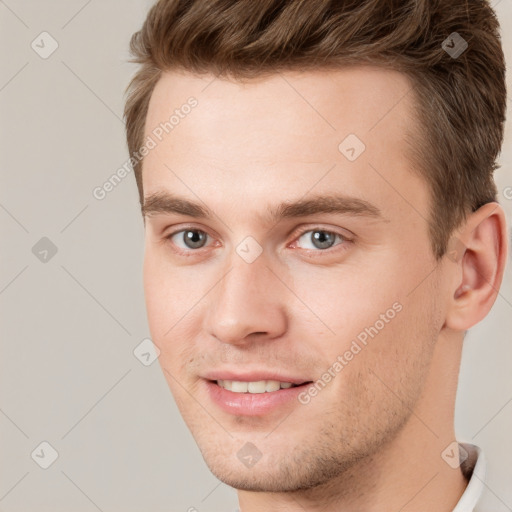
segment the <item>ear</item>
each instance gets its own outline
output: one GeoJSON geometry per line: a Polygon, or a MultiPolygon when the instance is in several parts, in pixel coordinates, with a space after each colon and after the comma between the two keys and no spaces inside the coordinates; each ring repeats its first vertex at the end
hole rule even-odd
{"type": "Polygon", "coordinates": [[[507,256],[507,231],[505,215],[501,206],[496,201],[484,205],[476,211],[469,215],[465,223],[451,239],[447,253],[444,257],[448,258],[447,264],[455,266],[450,274],[453,278],[453,286],[451,286],[445,325],[455,330],[465,331],[480,321],[487,315],[495,301],[502,282],[507,256]]]}

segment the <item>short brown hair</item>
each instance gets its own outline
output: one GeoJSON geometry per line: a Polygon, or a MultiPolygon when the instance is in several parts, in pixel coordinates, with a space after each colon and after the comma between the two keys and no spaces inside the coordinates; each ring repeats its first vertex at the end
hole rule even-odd
{"type": "MultiPolygon", "coordinates": [[[[405,73],[411,79],[417,125],[409,156],[413,167],[429,184],[432,196],[429,229],[433,252],[438,259],[444,254],[451,234],[466,218],[467,213],[498,199],[493,173],[499,166],[496,162],[503,140],[506,105],[505,63],[496,15],[487,0],[286,0],[159,0],[150,10],[141,30],[133,34],[130,44],[134,62],[142,64],[128,86],[125,113],[128,148],[131,156],[143,145],[145,123],[149,101],[155,85],[163,71],[179,69],[198,74],[207,73],[243,80],[288,70],[307,70],[357,64],[377,65],[405,73]],[[456,31],[469,45],[459,57],[450,55],[443,44],[456,31]]],[[[141,205],[143,204],[142,164],[139,160],[134,167],[141,205]]]]}

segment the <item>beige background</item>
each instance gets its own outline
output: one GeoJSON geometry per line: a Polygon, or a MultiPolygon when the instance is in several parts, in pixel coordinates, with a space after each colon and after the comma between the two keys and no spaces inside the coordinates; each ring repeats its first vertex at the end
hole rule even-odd
{"type": "MultiPolygon", "coordinates": [[[[75,0],[0,0],[1,67],[0,72],[0,156],[2,179],[0,194],[1,261],[0,270],[1,344],[0,391],[0,512],[61,511],[163,512],[168,511],[235,511],[237,494],[211,475],[177,410],[157,362],[145,367],[132,351],[148,336],[141,277],[143,232],[134,177],[130,174],[102,202],[93,197],[92,189],[103,184],[127,159],[122,118],[123,92],[134,67],[126,63],[129,37],[143,22],[150,0],[75,0]],[[37,38],[45,30],[59,45],[54,53],[44,60],[30,45],[34,39],[40,53],[51,49],[52,40],[37,38]],[[58,452],[58,459],[46,470],[39,467],[52,453],[41,444],[45,440],[58,452]],[[43,236],[49,239],[58,252],[53,254],[43,236]]],[[[488,458],[489,506],[494,512],[512,510],[511,430],[512,420],[511,332],[512,328],[512,272],[509,264],[504,285],[490,315],[467,335],[455,421],[459,439],[483,446],[488,458]]],[[[512,225],[512,200],[504,198],[503,189],[512,186],[512,140],[509,122],[497,180],[503,205],[512,225]]],[[[508,62],[512,62],[512,0],[495,0],[508,62]]]]}

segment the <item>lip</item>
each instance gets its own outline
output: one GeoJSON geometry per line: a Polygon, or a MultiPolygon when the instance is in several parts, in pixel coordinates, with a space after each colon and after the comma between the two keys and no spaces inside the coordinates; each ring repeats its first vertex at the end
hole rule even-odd
{"type": "MultiPolygon", "coordinates": [[[[270,413],[278,409],[282,412],[292,407],[301,405],[297,395],[304,391],[313,383],[309,381],[301,385],[294,387],[281,389],[272,392],[258,393],[239,393],[230,391],[219,386],[216,382],[204,379],[207,390],[207,393],[211,401],[217,405],[223,411],[236,416],[262,416],[270,413]]],[[[289,380],[281,380],[282,378],[268,379],[259,378],[254,380],[280,380],[283,382],[292,382],[289,380]]],[[[226,380],[247,380],[240,377],[231,379],[226,377],[226,380]]]]}
{"type": "Polygon", "coordinates": [[[277,372],[261,371],[255,371],[244,373],[239,373],[227,370],[225,371],[217,371],[201,375],[204,379],[216,381],[217,380],[230,380],[246,382],[255,382],[265,380],[273,380],[281,382],[287,382],[299,385],[306,382],[310,382],[313,380],[307,378],[287,376],[277,372]]]}

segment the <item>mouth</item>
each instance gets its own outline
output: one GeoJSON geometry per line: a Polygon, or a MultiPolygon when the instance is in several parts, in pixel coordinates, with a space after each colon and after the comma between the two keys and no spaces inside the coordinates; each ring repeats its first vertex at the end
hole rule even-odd
{"type": "Polygon", "coordinates": [[[274,380],[245,381],[227,380],[222,380],[211,380],[208,381],[224,389],[235,393],[254,394],[271,393],[286,389],[294,388],[304,386],[313,382],[311,381],[307,381],[300,383],[285,382],[274,380]]]}
{"type": "Polygon", "coordinates": [[[208,380],[204,379],[207,395],[210,401],[226,413],[232,416],[256,416],[263,417],[272,413],[272,417],[287,414],[292,408],[303,407],[300,397],[306,390],[313,381],[295,382],[270,380],[244,381],[221,379],[208,380]]]}

